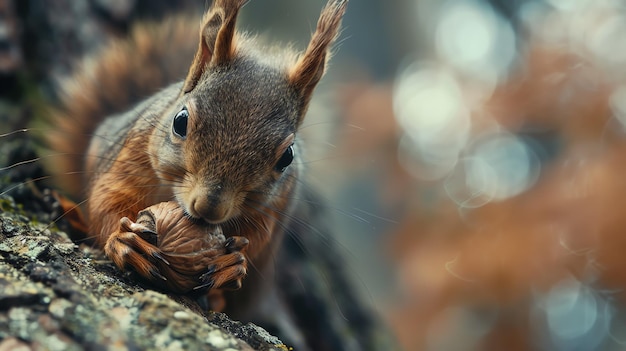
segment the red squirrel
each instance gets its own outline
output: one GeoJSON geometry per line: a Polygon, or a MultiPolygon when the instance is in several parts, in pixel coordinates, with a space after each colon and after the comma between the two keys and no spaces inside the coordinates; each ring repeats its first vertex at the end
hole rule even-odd
{"type": "Polygon", "coordinates": [[[61,105],[54,113],[54,128],[59,132],[48,135],[49,146],[59,152],[52,165],[57,173],[64,174],[65,189],[76,198],[84,197],[89,234],[120,269],[132,269],[145,278],[157,282],[166,278],[160,267],[166,267],[167,263],[160,250],[149,238],[155,230],[136,222],[138,213],[155,204],[175,201],[189,220],[220,227],[230,246],[236,240],[240,249],[227,250],[196,284],[217,291],[221,288],[244,288],[237,292],[241,297],[227,298],[226,306],[211,300],[213,309],[230,311],[245,309],[264,289],[245,276],[257,270],[257,281],[271,266],[285,233],[292,224],[301,225],[295,217],[308,196],[302,185],[301,139],[297,136],[315,87],[324,74],[332,45],[338,35],[348,0],[329,0],[322,11],[315,30],[305,51],[299,54],[280,48],[259,46],[257,37],[236,31],[237,15],[247,0],[215,0],[201,19],[200,29],[189,35],[189,19],[173,19],[158,25],[143,25],[134,29],[128,39],[110,42],[97,54],[86,60],[73,76],[61,85],[61,105]],[[179,74],[184,80],[175,82],[179,74]]]}
{"type": "MultiPolygon", "coordinates": [[[[254,37],[237,32],[235,28],[238,12],[247,0],[216,0],[203,17],[198,38],[194,38],[197,49],[184,81],[167,86],[125,112],[106,110],[125,101],[129,102],[136,86],[160,80],[156,75],[170,74],[159,69],[166,63],[153,61],[175,57],[180,46],[190,45],[176,24],[170,24],[166,38],[155,28],[139,28],[127,42],[110,44],[100,57],[93,58],[64,85],[62,106],[55,116],[56,133],[49,138],[53,149],[65,154],[55,160],[60,171],[68,173],[80,170],[84,177],[78,182],[71,178],[74,194],[85,194],[89,233],[121,270],[130,267],[149,280],[161,278],[154,260],[160,260],[159,249],[143,238],[148,229],[133,221],[139,211],[160,202],[175,200],[190,218],[221,226],[226,236],[240,236],[247,239],[246,258],[238,261],[239,269],[228,271],[229,277],[221,277],[216,271],[214,279],[223,283],[241,280],[246,273],[248,260],[261,265],[278,241],[293,210],[301,162],[297,162],[300,145],[296,133],[303,120],[314,89],[324,73],[331,45],[338,33],[347,1],[330,1],[322,12],[317,27],[305,52],[298,56],[288,51],[269,50],[259,47],[254,37]],[[85,157],[76,153],[77,146],[87,150],[85,157]],[[154,58],[167,52],[167,58],[154,58]]],[[[164,71],[175,69],[165,66],[164,71]]]]}

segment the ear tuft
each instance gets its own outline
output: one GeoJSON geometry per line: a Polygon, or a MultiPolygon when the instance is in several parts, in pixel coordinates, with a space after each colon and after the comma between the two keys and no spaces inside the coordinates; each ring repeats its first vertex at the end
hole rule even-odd
{"type": "Polygon", "coordinates": [[[348,0],[330,0],[321,13],[316,29],[306,50],[299,58],[296,64],[291,70],[289,74],[289,82],[293,86],[300,92],[305,106],[310,99],[313,91],[325,72],[330,47],[338,35],[342,18],[346,10],[348,0]]]}
{"type": "Polygon", "coordinates": [[[234,55],[236,47],[236,33],[235,28],[237,16],[239,11],[249,0],[214,0],[211,6],[202,19],[198,49],[190,68],[183,87],[183,93],[187,93],[195,88],[205,71],[210,67],[224,64],[231,60],[234,55]]]}

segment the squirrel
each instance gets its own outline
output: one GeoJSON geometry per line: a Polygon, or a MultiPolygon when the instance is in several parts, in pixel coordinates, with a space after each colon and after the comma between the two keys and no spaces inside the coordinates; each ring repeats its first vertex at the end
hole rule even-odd
{"type": "MultiPolygon", "coordinates": [[[[262,319],[279,311],[266,306],[276,298],[276,287],[267,287],[273,278],[265,273],[272,269],[286,233],[293,227],[306,227],[297,216],[311,212],[302,206],[316,204],[309,189],[302,185],[301,141],[298,134],[316,86],[323,76],[347,6],[347,0],[329,0],[322,11],[307,48],[298,54],[289,50],[260,46],[256,37],[236,31],[237,14],[248,0],[214,0],[202,18],[199,31],[188,18],[173,18],[159,24],[145,24],[134,27],[127,39],[112,41],[96,54],[85,60],[74,75],[61,83],[60,106],[53,112],[53,127],[58,131],[47,136],[49,147],[58,152],[52,167],[57,174],[64,174],[62,188],[76,198],[84,197],[89,236],[121,270],[130,268],[148,280],[157,281],[165,278],[158,268],[165,260],[157,247],[147,239],[153,230],[135,221],[140,211],[161,202],[176,201],[189,219],[219,226],[227,238],[245,238],[245,249],[225,252],[209,273],[211,280],[198,283],[214,291],[242,288],[211,300],[210,307],[236,318],[262,319]],[[257,312],[266,317],[254,317],[257,312]]],[[[342,349],[337,341],[328,341],[324,331],[358,309],[354,308],[337,318],[324,311],[311,311],[322,317],[316,325],[304,316],[309,335],[289,335],[297,349],[342,349]]],[[[370,337],[364,316],[358,325],[364,338],[370,337]]],[[[339,272],[339,263],[334,265],[331,275],[339,272]]],[[[353,298],[344,298],[348,305],[353,298]]]]}

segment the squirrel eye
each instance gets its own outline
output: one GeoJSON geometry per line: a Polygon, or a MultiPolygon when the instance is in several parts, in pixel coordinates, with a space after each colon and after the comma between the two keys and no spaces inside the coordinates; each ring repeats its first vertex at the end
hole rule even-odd
{"type": "Polygon", "coordinates": [[[292,163],[294,156],[293,145],[290,145],[285,151],[278,161],[275,166],[275,170],[279,172],[284,172],[287,167],[292,163]]]}
{"type": "Polygon", "coordinates": [[[175,115],[173,122],[173,132],[179,137],[184,139],[185,138],[187,133],[188,111],[186,107],[185,107],[175,115]]]}

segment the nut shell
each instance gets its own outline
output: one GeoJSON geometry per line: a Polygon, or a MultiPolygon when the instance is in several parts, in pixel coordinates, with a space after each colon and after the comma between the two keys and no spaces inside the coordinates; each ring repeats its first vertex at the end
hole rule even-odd
{"type": "Polygon", "coordinates": [[[163,257],[167,262],[156,260],[160,272],[167,280],[161,282],[168,290],[178,293],[188,293],[201,285],[200,277],[207,272],[215,258],[233,251],[226,248],[226,239],[220,227],[191,219],[184,212],[176,202],[163,202],[147,208],[139,212],[136,223],[143,225],[157,233],[156,237],[151,237],[147,240],[159,248],[163,257]]]}

